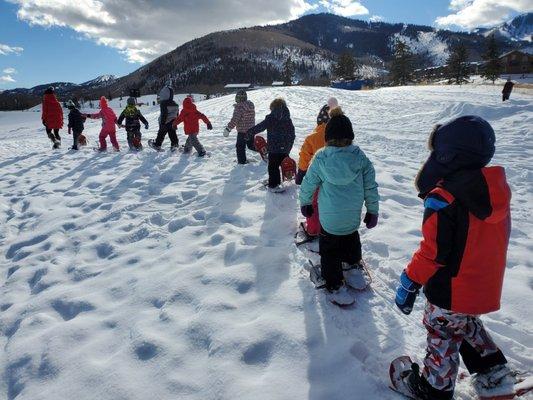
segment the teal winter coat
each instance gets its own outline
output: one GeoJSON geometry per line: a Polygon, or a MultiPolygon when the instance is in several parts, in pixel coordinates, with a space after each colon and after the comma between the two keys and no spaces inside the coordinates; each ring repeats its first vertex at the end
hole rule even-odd
{"type": "Polygon", "coordinates": [[[345,147],[336,147],[328,146],[317,152],[302,182],[299,198],[301,206],[312,204],[313,195],[317,188],[320,189],[318,201],[320,223],[326,232],[336,235],[348,235],[358,230],[361,222],[362,207],[364,202],[368,213],[378,214],[379,208],[379,201],[378,186],[375,180],[375,171],[373,165],[360,148],[353,145],[345,147]]]}

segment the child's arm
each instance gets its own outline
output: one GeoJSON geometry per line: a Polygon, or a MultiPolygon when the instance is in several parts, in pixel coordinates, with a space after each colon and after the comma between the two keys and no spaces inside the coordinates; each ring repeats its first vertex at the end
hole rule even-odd
{"type": "Polygon", "coordinates": [[[237,124],[241,118],[241,116],[239,112],[239,108],[235,106],[234,109],[232,117],[226,128],[229,132],[230,131],[235,128],[237,124]]]}
{"type": "Polygon", "coordinates": [[[454,242],[455,228],[453,213],[453,197],[448,193],[441,189],[436,189],[427,196],[424,203],[425,209],[422,230],[423,239],[418,249],[406,269],[407,276],[412,280],[418,284],[425,285],[432,276],[441,268],[446,267],[451,250],[454,242]]]}
{"type": "Polygon", "coordinates": [[[199,113],[199,117],[206,125],[208,130],[212,130],[213,129],[212,125],[210,121],[203,113],[199,113]]]}
{"type": "Polygon", "coordinates": [[[118,119],[117,124],[120,127],[122,127],[122,123],[125,117],[124,110],[120,115],[118,119]]]}
{"type": "Polygon", "coordinates": [[[266,130],[268,126],[268,116],[265,120],[258,124],[248,130],[247,135],[248,137],[253,136],[266,130]]]}
{"type": "Polygon", "coordinates": [[[140,111],[138,111],[138,115],[140,120],[144,125],[145,127],[148,126],[148,122],[145,118],[140,111]]]}
{"type": "Polygon", "coordinates": [[[373,165],[369,159],[365,155],[365,163],[363,171],[363,179],[364,193],[365,205],[368,213],[378,215],[379,211],[379,200],[378,185],[375,179],[375,171],[373,165]]]}
{"type": "Polygon", "coordinates": [[[172,124],[173,128],[173,129],[177,129],[177,126],[184,121],[181,114],[179,114],[174,120],[172,124]]]}
{"type": "Polygon", "coordinates": [[[318,162],[313,162],[309,168],[302,182],[299,195],[300,205],[303,206],[307,205],[312,204],[312,200],[315,192],[317,188],[322,184],[322,180],[318,174],[318,168],[317,166],[318,162]]]}

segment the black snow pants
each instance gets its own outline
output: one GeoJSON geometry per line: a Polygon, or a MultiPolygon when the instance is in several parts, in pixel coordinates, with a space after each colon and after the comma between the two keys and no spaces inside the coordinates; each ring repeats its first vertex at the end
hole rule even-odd
{"type": "Polygon", "coordinates": [[[84,132],[82,131],[73,131],[73,144],[72,149],[77,150],[78,148],[78,142],[79,136],[84,132]]]}
{"type": "Polygon", "coordinates": [[[275,188],[281,184],[281,169],[280,171],[281,162],[289,155],[285,153],[276,154],[268,153],[268,169],[269,179],[268,188],[275,188]]]}
{"type": "Polygon", "coordinates": [[[140,144],[142,137],[142,135],[140,129],[135,129],[137,130],[133,130],[127,131],[127,140],[130,150],[138,149],[141,147],[140,144]],[[138,139],[138,143],[139,143],[138,147],[135,146],[134,139],[138,139]]]}
{"type": "Polygon", "coordinates": [[[236,147],[237,160],[239,164],[247,164],[246,150],[247,146],[249,150],[256,151],[254,144],[254,136],[252,135],[248,139],[246,132],[238,132],[237,136],[236,147]]]}
{"type": "Polygon", "coordinates": [[[170,123],[160,125],[156,140],[155,139],[155,144],[156,146],[161,147],[165,138],[166,135],[168,134],[171,144],[172,147],[177,147],[179,143],[176,131],[172,126],[172,122],[168,122],[170,123]]]}
{"type": "Polygon", "coordinates": [[[47,135],[49,138],[53,143],[60,142],[61,140],[61,138],[59,134],[59,129],[53,129],[53,130],[46,127],[46,131],[47,135]]]}
{"type": "Polygon", "coordinates": [[[362,254],[360,238],[358,231],[348,235],[334,235],[329,233],[322,229],[319,238],[319,251],[321,258],[321,273],[326,282],[326,285],[329,290],[334,290],[340,287],[344,278],[342,267],[342,262],[353,265],[362,260],[362,254]]]}

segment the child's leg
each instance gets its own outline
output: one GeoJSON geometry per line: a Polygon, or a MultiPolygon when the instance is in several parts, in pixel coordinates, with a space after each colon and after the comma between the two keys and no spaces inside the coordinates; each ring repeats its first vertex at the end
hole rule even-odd
{"type": "Polygon", "coordinates": [[[116,137],[116,133],[114,130],[113,132],[109,132],[109,135],[111,143],[116,150],[120,150],[118,149],[120,148],[116,137]]]}
{"type": "Polygon", "coordinates": [[[162,124],[159,128],[155,142],[155,144],[157,147],[161,147],[167,133],[167,125],[162,124]]]}
{"type": "Polygon", "coordinates": [[[237,160],[239,164],[245,164],[247,160],[246,157],[246,143],[247,145],[246,137],[246,133],[239,132],[237,135],[236,148],[236,150],[237,160]]]}
{"type": "Polygon", "coordinates": [[[307,218],[306,229],[308,234],[315,236],[320,234],[321,228],[319,217],[318,199],[319,189],[317,189],[314,194],[312,203],[314,212],[312,216],[307,218]]]}
{"type": "Polygon", "coordinates": [[[191,135],[188,135],[186,141],[185,145],[184,146],[184,153],[188,153],[190,152],[192,148],[191,135]]]}
{"type": "Polygon", "coordinates": [[[179,140],[178,138],[176,129],[173,129],[171,124],[169,124],[168,131],[168,135],[171,142],[171,147],[178,147],[179,145],[179,140]]]}
{"type": "Polygon", "coordinates": [[[342,261],[347,263],[351,265],[354,265],[360,262],[362,258],[362,249],[359,232],[357,230],[353,233],[345,236],[345,240],[343,240],[342,245],[342,261]]]}
{"type": "Polygon", "coordinates": [[[99,139],[100,147],[101,150],[105,150],[107,147],[106,138],[108,134],[108,133],[102,130],[99,135],[99,139]]]}
{"type": "Polygon", "coordinates": [[[198,135],[190,135],[189,137],[191,138],[191,142],[193,146],[199,154],[205,154],[205,150],[203,146],[200,142],[198,138],[198,135]]]}
{"type": "Polygon", "coordinates": [[[422,375],[432,388],[440,395],[448,394],[450,399],[453,397],[453,393],[460,363],[459,350],[467,331],[468,315],[459,314],[443,309],[429,303],[427,303],[424,314],[424,325],[428,331],[427,342],[427,352],[424,361],[424,367],[422,375]]]}
{"type": "Polygon", "coordinates": [[[280,166],[283,159],[288,155],[284,154],[270,154],[269,152],[268,159],[268,164],[269,182],[268,186],[271,188],[274,188],[280,185],[281,181],[281,177],[280,166]]]}
{"type": "Polygon", "coordinates": [[[54,134],[55,140],[60,142],[61,140],[61,138],[59,134],[59,129],[54,129],[54,134]]]}
{"type": "Polygon", "coordinates": [[[81,133],[82,132],[73,131],[73,144],[72,148],[74,149],[78,149],[78,139],[81,133]]]}
{"type": "Polygon", "coordinates": [[[341,286],[343,281],[342,261],[339,255],[339,246],[342,236],[332,235],[323,230],[322,231],[319,237],[319,250],[321,258],[321,273],[326,282],[326,285],[329,290],[335,290],[341,286]]]}
{"type": "Polygon", "coordinates": [[[470,373],[471,374],[483,372],[495,366],[506,364],[507,360],[501,351],[494,342],[491,337],[486,331],[480,319],[476,317],[470,316],[468,320],[466,335],[460,347],[460,353],[464,363],[470,373]]]}

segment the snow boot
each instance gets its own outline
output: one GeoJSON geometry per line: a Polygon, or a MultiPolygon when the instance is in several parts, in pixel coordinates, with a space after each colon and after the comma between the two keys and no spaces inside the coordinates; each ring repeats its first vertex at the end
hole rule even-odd
{"type": "Polygon", "coordinates": [[[279,185],[275,187],[267,187],[267,190],[272,193],[281,193],[285,192],[286,188],[284,186],[280,185],[279,185]]]}
{"type": "Polygon", "coordinates": [[[203,151],[198,153],[198,157],[202,157],[206,156],[207,153],[205,152],[207,151],[203,151]]]}
{"type": "Polygon", "coordinates": [[[370,280],[368,275],[362,262],[353,265],[343,264],[343,272],[345,280],[347,285],[356,290],[363,290],[367,288],[370,284],[370,280]]]}
{"type": "Polygon", "coordinates": [[[155,140],[151,139],[149,139],[147,143],[148,143],[149,147],[150,147],[155,150],[160,152],[161,150],[162,152],[161,146],[157,146],[155,143],[155,140]]]}
{"type": "Polygon", "coordinates": [[[514,392],[514,385],[518,382],[515,375],[505,364],[502,365],[497,365],[483,372],[477,373],[472,376],[472,384],[476,392],[479,397],[491,397],[514,392]]]}
{"type": "Polygon", "coordinates": [[[349,306],[355,303],[355,297],[349,293],[348,287],[343,283],[339,288],[335,289],[331,289],[327,288],[327,298],[330,302],[339,306],[344,307],[349,306]]]}

